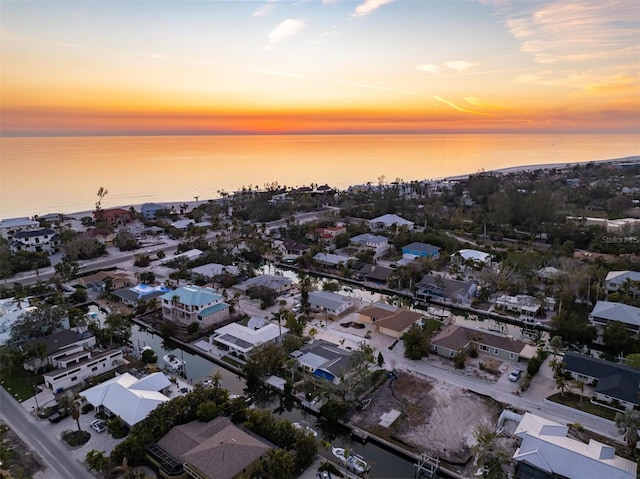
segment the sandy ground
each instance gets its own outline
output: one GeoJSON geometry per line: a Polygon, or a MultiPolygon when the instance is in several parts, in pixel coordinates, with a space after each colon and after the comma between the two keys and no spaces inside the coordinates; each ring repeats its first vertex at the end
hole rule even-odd
{"type": "Polygon", "coordinates": [[[460,464],[468,461],[473,443],[473,431],[481,424],[495,424],[500,413],[499,406],[475,394],[447,384],[442,381],[420,377],[400,372],[395,380],[389,381],[376,393],[371,403],[366,409],[355,414],[351,421],[362,428],[384,438],[402,443],[413,449],[418,453],[425,452],[431,456],[436,456],[450,463],[460,464]],[[404,413],[388,428],[379,425],[380,416],[394,409],[404,413]]]}

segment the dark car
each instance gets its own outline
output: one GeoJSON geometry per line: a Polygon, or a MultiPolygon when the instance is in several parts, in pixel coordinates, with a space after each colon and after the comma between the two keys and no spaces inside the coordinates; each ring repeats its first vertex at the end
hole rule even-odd
{"type": "Polygon", "coordinates": [[[48,420],[52,423],[57,423],[61,421],[63,419],[69,416],[69,413],[67,409],[62,409],[55,413],[50,416],[49,416],[48,420]]]}

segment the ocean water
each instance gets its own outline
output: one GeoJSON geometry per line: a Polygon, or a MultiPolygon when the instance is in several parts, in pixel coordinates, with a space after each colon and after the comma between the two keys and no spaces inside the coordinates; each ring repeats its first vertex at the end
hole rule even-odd
{"type": "Polygon", "coordinates": [[[539,164],[572,164],[589,161],[640,156],[640,137],[628,134],[426,134],[422,135],[284,135],[262,136],[151,136],[87,137],[38,137],[0,138],[0,218],[86,211],[94,209],[99,186],[109,190],[102,203],[103,208],[136,205],[146,202],[193,201],[196,196],[202,201],[219,197],[219,191],[231,192],[244,186],[261,187],[274,182],[293,187],[314,184],[327,184],[339,188],[370,182],[377,184],[382,176],[388,183],[399,178],[407,181],[448,177],[505,168],[539,164]]]}

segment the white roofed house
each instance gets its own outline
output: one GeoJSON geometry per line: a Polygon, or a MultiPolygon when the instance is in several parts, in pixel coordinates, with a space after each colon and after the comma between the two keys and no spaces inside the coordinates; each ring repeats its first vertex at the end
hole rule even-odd
{"type": "Polygon", "coordinates": [[[400,227],[404,227],[408,230],[413,230],[415,223],[405,219],[395,214],[386,214],[370,220],[368,221],[369,228],[373,231],[393,231],[399,229],[400,227]]]}
{"type": "Polygon", "coordinates": [[[613,447],[601,443],[592,439],[587,444],[567,436],[569,427],[527,412],[522,418],[516,429],[515,434],[519,439],[520,443],[513,457],[519,464],[516,473],[516,477],[530,478],[546,477],[576,479],[635,479],[637,472],[637,463],[616,455],[613,447]]]}
{"type": "Polygon", "coordinates": [[[539,315],[544,309],[544,303],[543,303],[535,297],[527,295],[518,295],[514,296],[504,295],[500,295],[497,299],[495,304],[496,308],[512,312],[519,313],[521,320],[531,320],[539,315]]]}
{"type": "Polygon", "coordinates": [[[333,316],[338,316],[346,312],[352,308],[354,304],[353,300],[349,297],[326,291],[313,291],[308,294],[308,299],[310,306],[313,310],[323,311],[333,316]]]}
{"type": "Polygon", "coordinates": [[[109,415],[118,416],[130,427],[144,419],[159,405],[170,400],[161,392],[172,385],[169,379],[160,371],[138,379],[127,372],[79,393],[83,397],[97,409],[109,415]]]}
{"type": "Polygon", "coordinates": [[[224,265],[216,263],[210,263],[190,269],[190,273],[196,277],[200,277],[206,281],[213,281],[222,276],[227,275],[234,276],[234,277],[239,275],[239,271],[238,267],[231,265],[224,265]]]}
{"type": "Polygon", "coordinates": [[[490,254],[478,250],[468,249],[462,249],[450,256],[452,260],[461,262],[463,264],[470,262],[476,267],[490,266],[491,264],[492,258],[490,254]]]}
{"type": "Polygon", "coordinates": [[[267,323],[259,318],[251,318],[247,327],[237,323],[232,323],[217,329],[215,333],[210,336],[209,342],[226,351],[242,359],[246,359],[254,349],[265,344],[280,343],[289,330],[286,328],[274,323],[267,323]]]}
{"type": "Polygon", "coordinates": [[[160,297],[162,305],[162,313],[164,318],[170,320],[174,320],[187,325],[196,322],[202,323],[206,328],[229,318],[229,304],[224,302],[224,297],[211,288],[200,287],[192,285],[188,285],[166,293],[160,297]]]}

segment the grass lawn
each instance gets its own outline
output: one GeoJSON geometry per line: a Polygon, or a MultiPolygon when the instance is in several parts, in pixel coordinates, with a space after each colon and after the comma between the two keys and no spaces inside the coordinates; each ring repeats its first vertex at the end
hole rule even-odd
{"type": "Polygon", "coordinates": [[[431,335],[434,331],[437,331],[440,327],[444,326],[442,322],[432,318],[427,318],[424,322],[424,329],[427,333],[431,335]]]}
{"type": "Polygon", "coordinates": [[[0,368],[0,384],[5,389],[20,402],[26,400],[34,395],[33,385],[39,384],[43,383],[42,375],[37,375],[25,370],[17,371],[19,372],[10,371],[5,368],[0,368]]]}
{"type": "Polygon", "coordinates": [[[580,395],[570,392],[565,392],[563,398],[561,392],[548,397],[549,400],[575,409],[613,421],[615,417],[616,411],[590,403],[588,397],[583,398],[581,405],[580,402],[580,395]]]}

